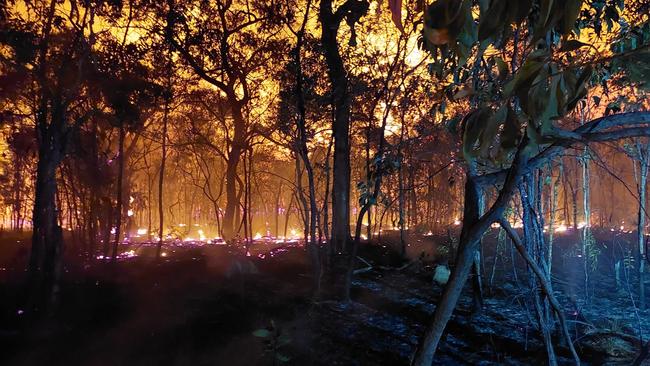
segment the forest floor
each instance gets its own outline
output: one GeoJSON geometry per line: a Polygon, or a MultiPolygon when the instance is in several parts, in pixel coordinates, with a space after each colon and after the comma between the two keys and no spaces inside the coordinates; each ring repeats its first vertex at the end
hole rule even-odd
{"type": "MultiPolygon", "coordinates": [[[[138,248],[138,256],[124,259],[113,265],[99,261],[87,261],[71,253],[67,255],[58,310],[46,324],[29,332],[23,331],[19,296],[24,277],[28,243],[25,239],[5,235],[0,242],[0,365],[405,365],[406,366],[441,295],[442,287],[432,281],[435,265],[442,260],[435,249],[446,237],[409,237],[409,252],[413,258],[420,252],[427,253],[425,261],[401,270],[397,269],[402,263],[386,240],[380,245],[363,245],[359,254],[374,267],[354,278],[351,304],[312,300],[310,272],[304,248],[296,246],[255,247],[251,257],[241,256],[241,250],[226,245],[169,247],[163,262],[152,261],[153,248],[138,248]],[[275,334],[275,351],[265,352],[265,339],[253,335],[253,331],[270,326],[272,321],[275,334]]],[[[646,341],[650,336],[650,311],[636,310],[636,281],[632,275],[616,288],[608,249],[633,240],[632,234],[603,233],[596,236],[601,245],[601,259],[590,276],[591,290],[588,303],[584,301],[580,259],[567,254],[576,237],[569,234],[557,237],[554,288],[565,309],[579,353],[587,365],[629,365],[640,348],[639,333],[646,341]]],[[[467,288],[448,327],[435,361],[436,365],[544,365],[545,356],[534,318],[526,309],[528,276],[519,257],[512,263],[509,246],[500,251],[493,282],[489,287],[494,253],[495,234],[485,237],[486,306],[478,316],[470,314],[471,290],[467,288]]],[[[560,363],[569,363],[569,353],[556,335],[560,363]]]]}

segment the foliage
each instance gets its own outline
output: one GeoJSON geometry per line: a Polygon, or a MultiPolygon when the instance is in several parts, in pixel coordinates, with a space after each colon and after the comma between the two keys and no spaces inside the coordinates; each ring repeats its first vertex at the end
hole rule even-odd
{"type": "Polygon", "coordinates": [[[265,347],[263,352],[272,353],[274,360],[274,364],[279,363],[287,363],[292,359],[285,354],[281,353],[281,349],[291,343],[291,338],[283,332],[280,328],[276,326],[275,322],[272,319],[267,327],[258,329],[252,333],[254,336],[262,339],[265,347]]]}
{"type": "Polygon", "coordinates": [[[561,1],[550,0],[528,1],[499,0],[479,1],[477,5],[470,1],[437,0],[427,7],[424,18],[422,43],[432,54],[431,72],[441,81],[450,85],[446,89],[457,91],[447,94],[448,101],[457,104],[468,98],[474,107],[465,116],[461,125],[463,132],[463,153],[467,161],[480,160],[500,164],[508,159],[524,130],[530,139],[529,149],[533,151],[560,138],[557,123],[573,111],[595,82],[606,80],[615,74],[622,74],[625,78],[641,87],[645,85],[650,65],[648,29],[647,19],[635,19],[644,23],[630,25],[626,21],[624,1],[605,1],[584,2],[579,0],[561,1]],[[600,36],[603,23],[607,24],[608,32],[618,32],[620,39],[612,44],[613,56],[603,58],[581,34],[591,31],[600,36]]]}
{"type": "Polygon", "coordinates": [[[360,206],[371,205],[377,204],[374,194],[375,184],[378,184],[378,180],[385,176],[389,175],[398,170],[401,164],[401,159],[390,152],[386,152],[380,156],[375,156],[372,162],[371,169],[369,173],[367,181],[361,181],[357,183],[357,188],[359,192],[359,202],[360,206]]]}
{"type": "MultiPolygon", "coordinates": [[[[590,268],[591,272],[595,272],[597,270],[598,262],[601,253],[601,249],[596,242],[591,230],[585,230],[583,239],[585,243],[583,244],[586,249],[586,253],[582,253],[586,258],[588,267],[590,268]]],[[[603,243],[603,247],[606,248],[606,247],[603,243]]]]}

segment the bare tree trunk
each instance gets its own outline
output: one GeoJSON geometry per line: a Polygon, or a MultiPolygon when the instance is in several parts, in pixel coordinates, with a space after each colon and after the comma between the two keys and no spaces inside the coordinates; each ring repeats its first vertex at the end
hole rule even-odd
{"type": "Polygon", "coordinates": [[[646,260],[645,245],[645,237],[644,233],[646,217],[646,206],[647,184],[647,180],[650,161],[650,141],[643,149],[638,142],[638,151],[640,166],[640,173],[638,185],[639,201],[637,232],[637,239],[640,257],[639,268],[639,307],[642,311],[646,307],[645,294],[645,264],[646,260]]]}
{"type": "Polygon", "coordinates": [[[323,197],[323,210],[322,208],[323,216],[323,231],[325,235],[326,239],[328,243],[328,253],[327,260],[331,259],[335,253],[335,249],[333,244],[330,240],[329,229],[330,229],[329,212],[330,188],[331,175],[330,162],[331,153],[333,145],[333,141],[331,137],[328,144],[328,146],[324,164],[325,182],[325,189],[323,197]]]}
{"type": "Polygon", "coordinates": [[[590,185],[589,162],[589,150],[587,146],[585,146],[582,158],[583,202],[584,222],[582,244],[583,267],[584,273],[584,281],[585,301],[589,302],[589,255],[588,251],[591,249],[588,247],[591,240],[590,225],[590,185]]]}
{"type": "MultiPolygon", "coordinates": [[[[549,237],[547,253],[547,265],[550,274],[552,270],[552,263],[553,247],[554,235],[556,216],[557,206],[559,187],[563,174],[564,169],[561,158],[559,161],[559,170],[558,177],[552,185],[551,190],[550,208],[549,215],[549,237]]],[[[550,171],[552,173],[552,168],[550,171]]],[[[552,180],[552,174],[551,175],[552,180]]]]}
{"type": "Polygon", "coordinates": [[[320,4],[321,40],[328,69],[328,74],[332,89],[332,106],[334,110],[333,133],[334,141],[332,203],[332,232],[330,240],[337,252],[350,249],[347,244],[350,239],[350,145],[349,139],[351,98],[348,88],[347,72],[340,54],[337,36],[341,22],[346,18],[350,19],[354,13],[361,11],[361,14],[357,14],[359,18],[367,11],[368,4],[359,0],[348,0],[335,11],[332,10],[333,0],[322,0],[320,4]],[[365,3],[365,10],[362,8],[365,3]]]}
{"type": "Polygon", "coordinates": [[[574,359],[576,365],[580,365],[580,360],[576,352],[569,334],[565,316],[563,312],[560,304],[555,297],[552,290],[551,283],[545,275],[542,269],[535,262],[531,256],[527,253],[526,249],[515,231],[506,220],[502,219],[499,221],[502,228],[504,228],[510,237],[513,244],[524,259],[529,267],[536,276],[544,293],[548,298],[551,305],[559,320],[563,335],[574,359]]]}
{"type": "Polygon", "coordinates": [[[318,210],[316,199],[316,193],[314,173],[307,147],[306,110],[303,89],[302,59],[301,54],[305,30],[309,16],[309,11],[311,7],[311,0],[308,0],[301,28],[297,34],[297,38],[294,56],[296,65],[296,86],[297,106],[299,113],[298,123],[299,141],[299,154],[304,163],[308,178],[309,200],[308,236],[305,241],[311,261],[314,285],[314,293],[317,298],[320,294],[320,280],[322,271],[319,252],[319,244],[317,241],[317,232],[318,210]]]}
{"type": "Polygon", "coordinates": [[[125,158],[124,153],[124,143],[126,131],[125,129],[124,122],[122,122],[119,129],[118,156],[119,154],[118,170],[116,198],[116,219],[115,234],[111,259],[112,263],[116,261],[118,253],[118,246],[121,234],[122,218],[123,194],[123,188],[124,162],[125,158]]]}
{"type": "Polygon", "coordinates": [[[399,216],[398,223],[399,227],[400,245],[400,254],[403,258],[406,254],[406,246],[404,228],[405,224],[404,205],[405,197],[404,190],[404,180],[402,146],[404,130],[404,126],[402,124],[400,139],[398,146],[398,159],[399,163],[398,174],[398,204],[399,216]]]}
{"type": "Polygon", "coordinates": [[[282,195],[282,189],[283,185],[281,180],[278,186],[278,192],[276,196],[275,214],[274,227],[275,228],[274,233],[276,237],[279,236],[279,227],[280,207],[282,195]]]}
{"type": "MultiPolygon", "coordinates": [[[[61,158],[60,146],[58,146],[59,139],[44,137],[39,148],[39,160],[37,166],[37,175],[35,185],[35,197],[33,215],[33,225],[32,248],[28,271],[28,299],[27,304],[29,311],[33,314],[47,311],[56,304],[58,295],[58,283],[61,272],[61,263],[63,247],[63,241],[62,230],[57,221],[56,193],[57,189],[56,178],[56,170],[61,158]]],[[[47,136],[50,131],[38,131],[47,136]]]]}
{"type": "MultiPolygon", "coordinates": [[[[472,310],[474,313],[478,313],[482,311],[484,301],[483,294],[481,254],[482,250],[482,238],[480,239],[478,252],[477,250],[474,256],[474,262],[472,268],[472,290],[473,306],[472,310]]],[[[478,194],[477,203],[479,216],[484,214],[485,210],[485,196],[483,190],[479,189],[478,194]]]]}
{"type": "Polygon", "coordinates": [[[167,77],[166,94],[164,102],[161,150],[161,157],[158,181],[158,217],[159,221],[158,234],[158,240],[156,252],[156,259],[158,260],[162,253],[162,247],[164,240],[164,203],[163,199],[165,171],[167,156],[167,140],[170,105],[171,99],[173,95],[172,82],[173,65],[171,55],[172,57],[171,49],[167,54],[167,77]]]}
{"type": "Polygon", "coordinates": [[[478,197],[479,187],[473,176],[468,176],[465,185],[465,208],[464,221],[459,242],[456,264],[451,273],[441,299],[436,308],[431,322],[428,327],[414,356],[412,364],[418,366],[431,366],[439,342],[455,307],[470,273],[474,260],[475,253],[480,245],[480,239],[491,224],[503,216],[505,210],[513,195],[523,170],[528,161],[524,148],[527,142],[525,137],[521,143],[498,197],[490,209],[482,217],[478,218],[478,197]]]}
{"type": "MultiPolygon", "coordinates": [[[[543,237],[542,228],[543,224],[539,220],[539,203],[541,195],[540,186],[537,184],[539,180],[534,176],[543,173],[539,171],[535,174],[524,177],[520,189],[523,218],[524,244],[527,250],[528,255],[538,266],[541,262],[542,274],[546,280],[550,282],[550,273],[547,272],[545,266],[545,254],[543,250],[543,237]]],[[[551,336],[551,332],[553,325],[553,320],[547,309],[547,303],[538,290],[540,284],[540,280],[531,275],[529,278],[529,283],[532,290],[532,299],[537,317],[539,329],[545,346],[549,365],[557,365],[557,358],[554,351],[551,336]]],[[[552,292],[551,287],[548,292],[552,292]]]]}

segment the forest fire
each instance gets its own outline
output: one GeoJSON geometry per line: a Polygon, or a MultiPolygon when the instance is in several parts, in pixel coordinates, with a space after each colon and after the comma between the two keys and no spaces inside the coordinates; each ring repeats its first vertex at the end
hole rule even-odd
{"type": "Polygon", "coordinates": [[[650,0],[489,0],[372,1],[368,0],[205,1],[201,0],[136,1],[0,0],[0,342],[9,352],[0,352],[1,365],[199,365],[402,365],[421,366],[467,364],[557,365],[646,364],[650,361],[648,176],[650,172],[650,0]]]}

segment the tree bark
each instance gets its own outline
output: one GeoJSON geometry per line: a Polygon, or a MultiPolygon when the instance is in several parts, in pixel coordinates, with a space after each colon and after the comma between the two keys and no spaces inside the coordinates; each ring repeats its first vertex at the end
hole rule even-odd
{"type": "Polygon", "coordinates": [[[313,276],[315,297],[320,296],[320,280],[322,271],[319,252],[319,245],[317,237],[318,211],[316,200],[316,186],[313,168],[312,164],[310,160],[307,146],[306,111],[303,87],[302,54],[301,54],[305,30],[309,16],[309,11],[311,7],[311,0],[308,0],[301,28],[296,35],[295,57],[296,69],[296,86],[297,107],[299,114],[297,121],[298,123],[298,132],[299,154],[304,163],[308,178],[309,200],[308,236],[306,239],[306,243],[311,262],[313,276]]]}
{"type": "Polygon", "coordinates": [[[589,245],[591,245],[590,220],[591,213],[590,212],[590,189],[589,154],[588,146],[585,146],[582,158],[582,173],[583,183],[582,187],[583,191],[583,202],[584,222],[582,244],[583,267],[584,275],[584,281],[585,301],[589,302],[589,255],[588,251],[590,250],[589,245]]]}
{"type": "Polygon", "coordinates": [[[62,229],[57,221],[56,191],[57,193],[56,171],[61,159],[60,142],[56,136],[51,136],[49,132],[41,131],[45,136],[39,149],[39,158],[35,186],[35,197],[33,215],[33,225],[32,248],[28,270],[28,309],[33,315],[50,310],[56,304],[58,295],[58,284],[61,272],[61,263],[63,247],[62,229]]]}
{"type": "Polygon", "coordinates": [[[236,215],[240,202],[241,194],[237,193],[238,167],[241,156],[245,149],[245,121],[239,103],[235,102],[233,106],[233,114],[234,132],[231,149],[228,152],[228,158],[226,164],[226,205],[222,222],[223,224],[224,238],[227,240],[232,240],[238,231],[240,217],[236,215]]]}
{"type": "Polygon", "coordinates": [[[576,365],[580,365],[580,360],[576,352],[569,334],[565,316],[559,303],[553,294],[553,293],[550,281],[546,278],[543,271],[528,254],[518,235],[506,220],[500,218],[499,222],[502,228],[504,228],[512,240],[513,244],[536,276],[544,292],[548,298],[552,307],[558,317],[563,333],[573,357],[576,365]]]}
{"type": "MultiPolygon", "coordinates": [[[[456,266],[452,271],[442,297],[436,308],[432,321],[427,329],[420,345],[414,355],[412,364],[418,366],[428,366],[432,364],[434,355],[445,328],[459,299],[464,285],[467,280],[474,261],[474,256],[484,232],[497,220],[502,216],[515,191],[517,185],[528,161],[525,151],[527,140],[525,137],[521,143],[513,162],[506,176],[504,184],[495,202],[489,210],[472,225],[470,219],[478,214],[476,198],[470,208],[465,208],[466,212],[464,220],[468,219],[468,224],[464,223],[459,242],[456,266]]],[[[465,186],[466,205],[473,197],[477,197],[477,183],[473,177],[469,176],[465,186]]]]}
{"type": "Polygon", "coordinates": [[[119,129],[119,133],[118,152],[119,156],[118,167],[117,187],[116,192],[116,214],[115,235],[113,243],[113,249],[111,258],[111,262],[115,262],[118,254],[118,245],[120,241],[122,221],[123,191],[124,159],[125,161],[124,150],[124,143],[126,131],[123,121],[119,129]]]}
{"type": "Polygon", "coordinates": [[[332,127],[334,142],[333,168],[332,207],[332,228],[330,240],[335,252],[339,253],[345,250],[350,239],[350,210],[349,206],[350,178],[350,144],[349,140],[350,118],[350,107],[351,101],[348,84],[347,73],[339,49],[337,38],[338,31],[343,17],[339,12],[333,12],[332,5],[332,0],[321,0],[320,5],[320,19],[322,30],[321,39],[328,68],[328,74],[332,89],[332,106],[334,110],[334,119],[332,127]]]}
{"type": "MultiPolygon", "coordinates": [[[[156,252],[156,259],[159,259],[162,253],[162,247],[164,240],[164,212],[163,205],[164,203],[163,198],[165,171],[167,155],[167,139],[169,112],[169,94],[165,100],[163,115],[163,125],[161,147],[161,158],[158,181],[158,214],[159,218],[158,235],[158,240],[156,252]]],[[[168,93],[171,94],[171,86],[168,82],[168,93]]]]}
{"type": "Polygon", "coordinates": [[[650,161],[650,142],[641,147],[641,143],[638,143],[638,151],[640,166],[640,173],[638,186],[639,200],[638,216],[637,235],[637,239],[640,257],[639,266],[639,308],[642,310],[646,308],[645,289],[645,266],[646,262],[645,243],[645,237],[644,233],[645,229],[646,213],[647,180],[650,161]]]}

